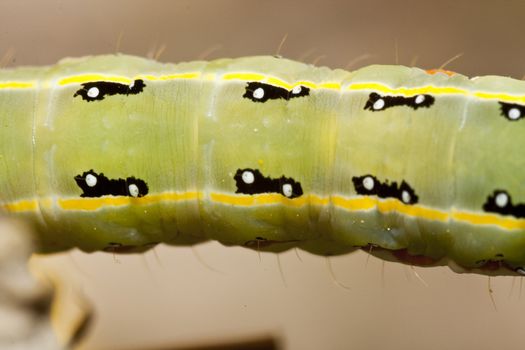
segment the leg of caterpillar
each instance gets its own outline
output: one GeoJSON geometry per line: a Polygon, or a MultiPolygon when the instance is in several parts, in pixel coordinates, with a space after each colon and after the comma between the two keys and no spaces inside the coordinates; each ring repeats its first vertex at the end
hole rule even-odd
{"type": "Polygon", "coordinates": [[[455,73],[394,66],[370,66],[351,72],[314,67],[276,57],[253,57],[171,65],[128,56],[103,56],[63,61],[53,68],[8,70],[0,73],[0,107],[5,128],[0,130],[1,196],[3,208],[35,221],[40,228],[39,238],[43,252],[79,247],[84,250],[141,251],[160,243],[191,245],[211,238],[227,245],[239,245],[276,252],[298,247],[320,255],[333,255],[371,247],[376,256],[413,265],[432,266],[447,263],[487,274],[523,273],[525,264],[525,217],[521,150],[525,145],[525,82],[499,77],[468,78],[455,73]]]}

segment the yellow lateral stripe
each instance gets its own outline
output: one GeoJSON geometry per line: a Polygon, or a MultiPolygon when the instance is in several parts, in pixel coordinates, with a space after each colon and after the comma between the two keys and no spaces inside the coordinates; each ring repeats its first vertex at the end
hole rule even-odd
{"type": "Polygon", "coordinates": [[[317,89],[317,84],[310,81],[298,81],[293,84],[292,83],[292,88],[296,86],[303,86],[307,87],[311,89],[317,89]]]}
{"type": "Polygon", "coordinates": [[[134,200],[130,197],[102,197],[98,198],[85,198],[63,199],[58,199],[57,203],[60,208],[66,210],[83,210],[92,211],[97,210],[104,207],[111,206],[121,206],[128,205],[134,200]]]}
{"type": "Polygon", "coordinates": [[[58,206],[65,210],[96,210],[108,206],[120,206],[132,204],[139,205],[145,205],[159,203],[169,201],[180,201],[198,199],[200,198],[200,193],[196,192],[186,192],[182,193],[174,192],[167,192],[165,193],[156,194],[137,198],[129,197],[108,197],[86,198],[58,199],[57,202],[58,206]]]}
{"type": "Polygon", "coordinates": [[[190,72],[186,73],[172,74],[159,76],[149,75],[140,75],[135,78],[136,79],[141,79],[145,80],[158,81],[158,80],[162,81],[171,80],[186,79],[190,80],[193,79],[197,79],[201,77],[201,73],[199,72],[190,72]]]}
{"type": "Polygon", "coordinates": [[[32,199],[30,200],[21,200],[16,202],[8,203],[4,204],[2,207],[9,212],[24,212],[29,211],[33,212],[38,210],[38,203],[36,199],[32,199]]]}
{"type": "Polygon", "coordinates": [[[260,81],[266,78],[266,76],[262,74],[254,73],[227,73],[222,76],[223,81],[224,80],[234,80],[255,81],[260,81]]]}
{"type": "Polygon", "coordinates": [[[318,84],[318,88],[325,89],[337,90],[341,90],[341,86],[340,83],[332,82],[326,82],[318,84]]]}
{"type": "Polygon", "coordinates": [[[351,211],[371,210],[375,208],[377,204],[377,199],[370,197],[348,198],[337,196],[332,196],[330,199],[332,204],[336,207],[339,207],[351,211]]]}
{"type": "MultiPolygon", "coordinates": [[[[375,82],[363,82],[359,83],[351,83],[344,90],[353,91],[370,90],[390,94],[395,94],[407,96],[414,96],[420,94],[451,95],[459,95],[470,96],[486,100],[498,100],[506,102],[517,102],[525,104],[525,96],[519,96],[502,93],[479,91],[474,91],[448,86],[434,86],[430,85],[417,87],[403,87],[393,88],[383,84],[375,82]]],[[[158,76],[145,74],[132,78],[121,76],[115,76],[100,74],[86,74],[67,77],[59,80],[58,84],[61,85],[79,84],[97,81],[104,81],[128,84],[137,79],[156,81],[185,80],[200,79],[209,81],[217,79],[217,75],[208,73],[204,75],[200,72],[186,72],[158,76]]],[[[294,83],[289,83],[278,78],[258,73],[242,72],[234,72],[230,73],[226,73],[218,78],[223,80],[260,81],[264,81],[269,84],[291,90],[294,86],[302,85],[312,89],[325,89],[341,91],[343,88],[339,82],[326,82],[316,83],[309,81],[298,81],[294,83]]],[[[32,88],[36,86],[36,82],[19,81],[0,81],[0,89],[32,88]]]]}
{"type": "Polygon", "coordinates": [[[304,206],[308,200],[308,196],[300,197],[295,199],[291,199],[284,197],[280,194],[276,193],[262,194],[250,196],[245,196],[233,195],[221,193],[211,193],[210,198],[213,202],[241,206],[257,206],[277,204],[282,204],[289,207],[297,207],[304,206]]]}
{"type": "Polygon", "coordinates": [[[34,82],[11,81],[8,81],[4,82],[0,82],[0,89],[21,89],[32,88],[37,84],[34,82]]]}
{"type": "Polygon", "coordinates": [[[58,84],[60,85],[79,84],[97,81],[103,81],[121,83],[125,84],[129,84],[134,80],[127,77],[117,76],[113,76],[98,74],[86,74],[84,75],[72,76],[59,80],[58,84]]]}
{"type": "Polygon", "coordinates": [[[495,100],[500,100],[510,102],[520,102],[525,103],[525,96],[519,96],[511,95],[500,93],[477,92],[476,92],[472,94],[477,97],[482,99],[495,100]]]}
{"type": "Polygon", "coordinates": [[[428,93],[437,94],[469,95],[469,91],[453,87],[446,87],[426,86],[410,88],[403,87],[397,88],[391,88],[385,85],[378,83],[353,83],[348,86],[347,90],[371,90],[394,94],[399,94],[407,96],[412,96],[420,94],[426,94],[428,93]]]}
{"type": "Polygon", "coordinates": [[[293,85],[283,81],[277,78],[273,77],[268,77],[265,82],[271,85],[272,85],[284,88],[288,90],[291,90],[293,87],[293,85]]]}
{"type": "Polygon", "coordinates": [[[449,220],[450,216],[448,213],[442,211],[421,206],[409,205],[403,203],[398,200],[392,199],[387,199],[382,201],[378,201],[377,205],[380,212],[386,213],[389,212],[400,213],[406,215],[406,216],[422,218],[430,220],[439,221],[443,222],[449,220]]]}
{"type": "MultiPolygon", "coordinates": [[[[332,205],[336,207],[350,211],[365,211],[376,209],[383,213],[396,213],[411,217],[444,222],[451,219],[460,222],[464,222],[475,225],[493,225],[510,230],[519,229],[525,229],[525,220],[520,218],[508,217],[490,213],[483,213],[463,212],[455,210],[448,212],[419,205],[407,205],[395,199],[382,199],[367,196],[350,198],[340,196],[320,197],[316,195],[307,195],[294,199],[290,199],[276,193],[252,195],[240,195],[220,193],[210,193],[209,197],[212,202],[230,205],[245,206],[259,206],[281,204],[290,207],[300,207],[305,205],[326,206],[332,205]]],[[[56,203],[61,209],[74,211],[79,210],[94,211],[108,206],[146,205],[165,202],[176,202],[192,200],[205,200],[204,193],[195,191],[187,192],[166,192],[138,198],[128,197],[114,197],[110,196],[93,198],[57,198],[56,203]]],[[[39,202],[35,199],[22,200],[2,205],[3,209],[12,212],[34,212],[39,210],[39,202]]],[[[49,198],[44,198],[39,201],[47,208],[51,208],[53,201],[49,198]]]]}
{"type": "Polygon", "coordinates": [[[510,229],[525,229],[525,220],[512,217],[502,217],[495,214],[484,214],[464,212],[454,211],[452,213],[452,218],[457,221],[465,222],[476,225],[496,225],[503,228],[510,229]]]}

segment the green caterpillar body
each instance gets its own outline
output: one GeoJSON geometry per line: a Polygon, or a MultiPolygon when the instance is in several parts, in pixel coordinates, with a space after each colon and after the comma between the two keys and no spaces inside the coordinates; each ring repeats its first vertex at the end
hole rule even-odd
{"type": "Polygon", "coordinates": [[[226,244],[277,252],[296,247],[321,255],[342,254],[361,248],[387,259],[422,265],[445,264],[487,274],[512,274],[525,272],[525,156],[525,82],[502,77],[490,76],[471,79],[461,75],[396,66],[370,66],[351,72],[316,67],[276,57],[256,57],[176,64],[164,64],[132,56],[114,55],[62,60],[57,66],[0,71],[0,202],[5,211],[35,222],[41,250],[47,252],[77,247],[83,250],[141,251],[161,242],[177,245],[193,244],[211,239],[226,244]]]}

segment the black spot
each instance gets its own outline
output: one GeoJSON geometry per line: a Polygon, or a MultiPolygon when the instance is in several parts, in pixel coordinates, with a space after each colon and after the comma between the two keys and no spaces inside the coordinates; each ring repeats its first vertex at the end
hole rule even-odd
{"type": "Polygon", "coordinates": [[[100,197],[106,195],[120,196],[141,197],[145,196],[148,192],[148,187],[145,181],[133,177],[129,177],[125,179],[109,179],[102,173],[98,174],[92,170],[90,170],[74,177],[77,184],[83,191],[80,197],[100,197]],[[96,183],[89,185],[87,179],[88,175],[90,179],[96,178],[96,183]],[[134,188],[135,185],[138,191],[138,195],[130,192],[130,187],[134,188]]]}
{"type": "Polygon", "coordinates": [[[89,102],[103,100],[105,96],[120,95],[132,95],[137,94],[142,92],[145,86],[144,81],[139,79],[134,81],[132,85],[128,85],[119,83],[102,81],[90,82],[81,84],[82,88],[77,91],[73,97],[80,96],[85,100],[89,102]],[[88,93],[91,88],[98,88],[98,94],[93,97],[89,97],[88,93]]]}
{"type": "Polygon", "coordinates": [[[115,253],[127,253],[134,252],[137,248],[137,246],[133,245],[125,245],[121,243],[115,242],[109,242],[107,246],[102,249],[103,251],[115,253]]]}
{"type": "Polygon", "coordinates": [[[292,98],[300,97],[309,95],[310,89],[302,85],[296,88],[295,92],[294,89],[290,90],[264,83],[256,82],[248,82],[246,87],[246,91],[243,97],[251,100],[255,102],[265,102],[269,100],[281,99],[288,100],[292,98]],[[262,96],[259,97],[253,96],[262,90],[262,96]]]}
{"type": "Polygon", "coordinates": [[[293,198],[300,197],[303,193],[301,184],[293,179],[282,176],[279,178],[272,178],[263,176],[259,170],[247,168],[245,169],[238,169],[234,177],[236,183],[237,189],[236,193],[251,194],[249,195],[264,193],[279,193],[288,198],[293,198]],[[248,183],[242,178],[245,173],[250,177],[253,177],[253,181],[248,183]],[[286,191],[291,189],[291,191],[286,191]]]}
{"type": "Polygon", "coordinates": [[[496,190],[490,195],[489,195],[486,201],[483,205],[483,210],[487,212],[491,212],[500,214],[505,215],[509,215],[513,216],[517,218],[525,218],[525,203],[513,204],[510,194],[504,190],[496,190]],[[497,203],[496,198],[497,200],[498,196],[503,196],[504,199],[506,195],[506,201],[503,203],[497,203]]]}
{"type": "Polygon", "coordinates": [[[499,102],[501,111],[501,115],[510,121],[517,121],[521,119],[525,116],[525,106],[522,105],[503,102],[499,102]],[[516,114],[511,117],[511,112],[516,114]]]}
{"type": "Polygon", "coordinates": [[[376,93],[371,93],[368,100],[365,105],[364,110],[370,110],[374,112],[382,111],[392,107],[399,106],[407,106],[416,110],[422,107],[427,108],[433,105],[435,101],[434,97],[430,95],[424,94],[417,95],[412,97],[396,96],[382,96],[376,93]],[[374,104],[379,100],[381,100],[384,102],[382,106],[378,106],[381,108],[374,108],[374,104]]]}
{"type": "Polygon", "coordinates": [[[375,195],[381,198],[395,198],[406,204],[416,204],[418,201],[418,197],[412,187],[407,182],[403,180],[399,186],[397,182],[388,183],[388,180],[384,182],[379,181],[375,176],[368,174],[363,176],[353,177],[352,178],[355,190],[358,194],[365,195],[375,195]],[[365,186],[365,181],[369,185],[370,186],[365,186]]]}

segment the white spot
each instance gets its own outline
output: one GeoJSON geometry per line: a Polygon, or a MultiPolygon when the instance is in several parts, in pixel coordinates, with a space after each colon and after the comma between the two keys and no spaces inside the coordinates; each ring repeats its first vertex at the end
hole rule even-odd
{"type": "Polygon", "coordinates": [[[418,104],[420,104],[424,102],[425,100],[425,96],[423,95],[417,95],[415,99],[415,103],[418,104]]]}
{"type": "Polygon", "coordinates": [[[383,99],[379,99],[374,102],[373,107],[374,110],[379,110],[383,109],[385,105],[385,101],[383,99]]]}
{"type": "Polygon", "coordinates": [[[92,87],[88,90],[87,95],[88,97],[92,98],[96,98],[99,94],[99,89],[96,87],[92,87]]]}
{"type": "Polygon", "coordinates": [[[265,93],[263,88],[261,86],[253,91],[253,97],[256,99],[261,99],[263,98],[265,93]]]}
{"type": "Polygon", "coordinates": [[[496,195],[495,202],[496,206],[497,206],[501,208],[505,207],[508,203],[509,202],[509,198],[507,194],[505,193],[500,193],[496,195]]]}
{"type": "Polygon", "coordinates": [[[362,184],[365,189],[369,191],[371,191],[374,187],[375,185],[374,180],[371,176],[367,176],[362,180],[362,184]]]}
{"type": "Polygon", "coordinates": [[[282,189],[283,194],[287,197],[291,197],[293,193],[293,189],[291,184],[283,184],[282,189]]]}
{"type": "Polygon", "coordinates": [[[138,197],[139,195],[139,189],[137,185],[135,184],[130,184],[128,187],[128,191],[131,196],[134,197],[138,197]]]}
{"type": "Polygon", "coordinates": [[[300,86],[295,86],[294,88],[293,86],[292,93],[293,94],[297,94],[301,93],[302,89],[302,87],[300,86]]]}
{"type": "Polygon", "coordinates": [[[409,192],[405,190],[403,191],[402,192],[401,198],[404,203],[410,203],[411,199],[411,196],[409,192]]]}
{"type": "Polygon", "coordinates": [[[135,81],[131,82],[129,85],[129,89],[132,89],[134,86],[135,81]]]}
{"type": "Polygon", "coordinates": [[[521,111],[517,108],[512,108],[508,111],[507,115],[510,120],[516,120],[520,118],[521,116],[521,111]]]}
{"type": "Polygon", "coordinates": [[[247,184],[251,184],[254,183],[254,179],[255,180],[253,172],[249,171],[244,171],[242,174],[242,178],[243,182],[247,184]]]}
{"type": "Polygon", "coordinates": [[[92,187],[96,186],[97,182],[97,177],[91,174],[87,174],[89,175],[86,175],[85,180],[86,184],[90,187],[92,187]]]}

